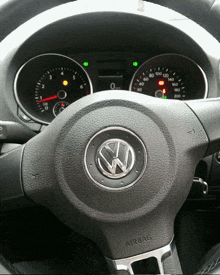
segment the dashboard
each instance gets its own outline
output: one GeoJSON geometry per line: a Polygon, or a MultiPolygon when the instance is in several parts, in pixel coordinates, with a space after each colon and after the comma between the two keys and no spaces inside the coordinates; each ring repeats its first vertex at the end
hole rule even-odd
{"type": "Polygon", "coordinates": [[[91,54],[86,53],[75,55],[71,53],[67,55],[52,53],[41,54],[32,58],[22,65],[18,71],[15,78],[14,87],[15,98],[20,109],[26,116],[26,120],[30,118],[34,121],[44,124],[48,124],[66,108],[72,103],[81,98],[100,91],[111,90],[128,90],[163,99],[171,99],[186,100],[207,98],[208,89],[208,83],[206,75],[202,68],[195,62],[191,59],[179,54],[168,53],[154,56],[145,53],[125,52],[96,52],[91,54]]]}

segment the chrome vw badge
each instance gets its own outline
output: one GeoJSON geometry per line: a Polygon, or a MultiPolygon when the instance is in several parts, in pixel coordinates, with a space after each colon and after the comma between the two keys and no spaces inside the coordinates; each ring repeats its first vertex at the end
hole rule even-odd
{"type": "Polygon", "coordinates": [[[132,169],[135,163],[135,152],[133,148],[126,141],[119,139],[110,139],[102,143],[102,145],[98,148],[97,157],[97,165],[102,174],[109,178],[114,179],[119,179],[124,177],[129,174],[129,173],[132,169]]]}
{"type": "Polygon", "coordinates": [[[89,141],[85,149],[84,158],[85,170],[92,181],[100,187],[116,191],[128,188],[135,184],[142,176],[145,170],[147,162],[147,154],[145,146],[140,138],[136,134],[125,128],[119,127],[108,127],[96,133],[89,141]]]}

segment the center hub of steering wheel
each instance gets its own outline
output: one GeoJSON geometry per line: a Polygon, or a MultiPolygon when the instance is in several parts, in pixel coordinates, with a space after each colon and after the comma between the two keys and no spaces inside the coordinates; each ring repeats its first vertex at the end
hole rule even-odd
{"type": "Polygon", "coordinates": [[[86,170],[89,176],[95,183],[104,188],[116,190],[126,188],[136,183],[143,173],[145,169],[147,161],[147,153],[144,144],[138,136],[132,132],[122,127],[109,127],[93,135],[86,148],[84,161],[86,170]]]}

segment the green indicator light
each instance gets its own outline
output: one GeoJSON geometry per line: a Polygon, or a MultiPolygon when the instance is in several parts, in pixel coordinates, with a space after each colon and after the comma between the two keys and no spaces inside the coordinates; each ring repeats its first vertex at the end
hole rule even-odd
{"type": "Polygon", "coordinates": [[[167,99],[167,96],[163,96],[164,99],[167,99]]]}
{"type": "Polygon", "coordinates": [[[84,62],[83,64],[86,68],[87,66],[88,68],[89,64],[88,62],[84,62]]]}
{"type": "Polygon", "coordinates": [[[133,66],[137,67],[138,66],[138,62],[133,62],[133,66]]]}

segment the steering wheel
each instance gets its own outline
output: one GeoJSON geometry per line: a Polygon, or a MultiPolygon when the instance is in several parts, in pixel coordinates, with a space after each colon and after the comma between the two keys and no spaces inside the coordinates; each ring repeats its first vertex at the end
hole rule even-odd
{"type": "MultiPolygon", "coordinates": [[[[161,274],[172,273],[181,274],[182,272],[174,241],[173,225],[175,217],[190,191],[196,166],[202,158],[220,150],[220,134],[218,130],[220,119],[220,98],[215,98],[202,100],[186,101],[163,100],[127,91],[106,91],[89,95],[72,104],[56,118],[40,134],[36,135],[20,122],[13,110],[14,104],[12,96],[2,92],[8,89],[12,82],[8,81],[15,70],[12,65],[23,44],[49,24],[53,27],[57,22],[82,15],[104,13],[110,11],[140,18],[152,18],[160,21],[160,15],[168,13],[176,18],[177,14],[162,7],[149,3],[130,1],[125,7],[122,2],[116,1],[109,3],[96,2],[96,7],[93,2],[78,1],[54,8],[30,20],[10,34],[0,45],[0,88],[2,99],[0,106],[1,113],[0,136],[4,142],[26,142],[25,144],[0,158],[1,199],[6,200],[13,197],[28,196],[35,202],[46,207],[67,225],[94,240],[103,252],[112,272],[119,274],[136,274],[136,262],[148,259],[156,261],[154,272],[161,274]]],[[[201,27],[189,20],[195,43],[204,45],[212,61],[213,69],[218,70],[218,64],[214,57],[219,56],[220,50],[219,43],[201,27]],[[209,42],[208,46],[204,44],[204,36],[209,42]]],[[[171,24],[169,19],[163,18],[167,24],[171,24]]],[[[218,89],[217,83],[210,88],[218,89]]],[[[185,28],[177,24],[176,28],[185,28]]]]}

